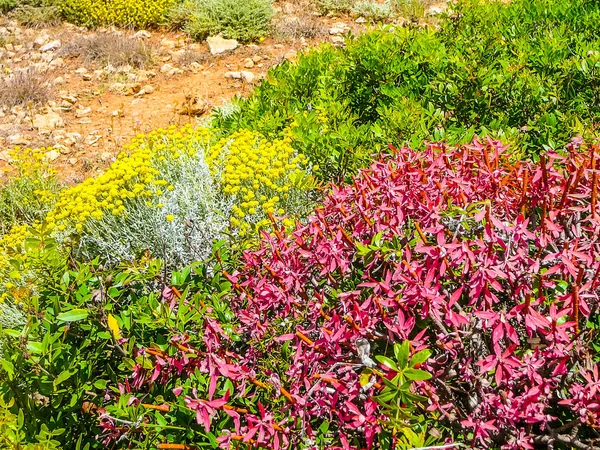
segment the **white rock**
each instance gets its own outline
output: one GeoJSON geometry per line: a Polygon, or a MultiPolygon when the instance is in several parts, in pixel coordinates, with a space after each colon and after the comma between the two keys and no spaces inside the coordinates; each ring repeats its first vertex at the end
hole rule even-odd
{"type": "Polygon", "coordinates": [[[61,41],[59,40],[54,40],[52,41],[47,43],[41,46],[39,49],[40,52],[45,52],[52,51],[56,50],[61,47],[61,41]]]}
{"type": "Polygon", "coordinates": [[[173,40],[170,40],[165,38],[161,40],[161,45],[170,49],[172,49],[176,47],[177,46],[177,42],[173,40]]]}
{"type": "Polygon", "coordinates": [[[154,92],[154,88],[150,85],[145,85],[140,92],[142,92],[146,94],[152,94],[154,92]]]}
{"type": "Polygon", "coordinates": [[[254,55],[256,56],[252,57],[252,61],[255,63],[257,63],[261,61],[262,61],[263,57],[259,55],[254,55]]]}
{"type": "Polygon", "coordinates": [[[54,161],[59,158],[61,154],[58,150],[54,149],[45,154],[44,157],[47,160],[51,162],[54,161]]]}
{"type": "Polygon", "coordinates": [[[226,72],[224,75],[225,78],[232,79],[241,79],[242,77],[242,76],[241,72],[237,72],[231,71],[230,72],[226,72]]]}
{"type": "Polygon", "coordinates": [[[69,103],[69,104],[73,104],[77,103],[78,100],[77,99],[74,95],[62,95],[60,98],[65,101],[69,103]]]}
{"type": "Polygon", "coordinates": [[[331,40],[332,43],[337,44],[344,44],[345,40],[342,36],[331,36],[330,40],[331,40]]]}
{"type": "Polygon", "coordinates": [[[130,37],[133,37],[131,38],[144,39],[149,39],[151,38],[151,34],[148,31],[144,30],[140,30],[130,37]]]}
{"type": "Polygon", "coordinates": [[[240,74],[242,79],[247,83],[253,83],[253,82],[255,78],[255,74],[249,71],[241,71],[240,74]]]}
{"type": "Polygon", "coordinates": [[[166,63],[160,68],[160,72],[163,73],[167,73],[173,70],[174,67],[170,64],[169,63],[166,63]]]}
{"type": "Polygon", "coordinates": [[[253,68],[255,64],[252,58],[246,58],[244,61],[244,67],[247,68],[253,68]]]}
{"type": "Polygon", "coordinates": [[[49,111],[48,113],[43,115],[39,114],[35,114],[33,121],[33,126],[38,129],[41,134],[47,134],[51,133],[54,129],[61,128],[65,127],[64,121],[61,116],[57,113],[53,111],[49,111]]]}
{"type": "Polygon", "coordinates": [[[34,48],[38,49],[41,47],[48,41],[49,37],[48,35],[44,34],[45,35],[41,35],[36,38],[33,43],[34,48]]]}
{"type": "Polygon", "coordinates": [[[27,145],[31,142],[22,136],[23,135],[17,134],[13,134],[15,135],[11,135],[7,138],[9,143],[12,145],[27,145]]]}
{"type": "Polygon", "coordinates": [[[91,107],[86,107],[88,108],[83,108],[76,110],[75,115],[77,118],[81,118],[91,114],[92,110],[91,107]]]}
{"type": "Polygon", "coordinates": [[[81,67],[75,70],[76,75],[77,74],[84,74],[88,72],[87,68],[83,67],[81,67]]]}
{"type": "Polygon", "coordinates": [[[356,19],[355,22],[359,24],[365,23],[367,22],[366,18],[362,17],[360,17],[356,19]]]}
{"type": "Polygon", "coordinates": [[[214,55],[219,54],[236,49],[239,45],[237,40],[231,39],[225,39],[219,35],[207,38],[207,42],[210,52],[214,55]]]}
{"type": "Polygon", "coordinates": [[[58,58],[51,60],[49,63],[49,68],[52,69],[62,68],[65,64],[64,59],[62,58],[58,58]]]}

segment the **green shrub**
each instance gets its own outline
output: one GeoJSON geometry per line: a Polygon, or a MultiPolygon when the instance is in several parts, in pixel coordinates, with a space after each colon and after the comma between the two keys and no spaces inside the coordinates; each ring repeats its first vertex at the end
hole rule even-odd
{"type": "Polygon", "coordinates": [[[201,40],[211,35],[221,34],[226,38],[236,39],[243,42],[254,41],[268,34],[271,29],[271,20],[274,14],[272,0],[249,0],[241,3],[235,0],[186,0],[174,6],[169,13],[169,22],[175,27],[183,29],[194,39],[201,40]]]}
{"type": "Polygon", "coordinates": [[[49,27],[59,25],[62,21],[59,10],[54,5],[42,6],[21,5],[12,11],[11,16],[23,26],[35,28],[38,27],[49,27]]]}
{"type": "Polygon", "coordinates": [[[15,0],[0,0],[0,13],[4,14],[9,11],[13,9],[17,6],[17,1],[15,0]]]}
{"type": "Polygon", "coordinates": [[[16,148],[10,152],[10,166],[13,170],[7,183],[0,187],[0,243],[3,235],[9,231],[13,226],[26,224],[30,225],[36,222],[41,222],[54,203],[55,196],[60,189],[55,173],[45,159],[46,149],[22,149],[16,148]]]}
{"type": "Polygon", "coordinates": [[[353,172],[367,161],[369,153],[383,149],[388,142],[409,141],[412,146],[422,146],[424,141],[470,142],[474,135],[491,135],[516,144],[528,155],[547,147],[559,148],[577,134],[595,136],[600,117],[600,97],[596,87],[600,81],[600,41],[593,25],[600,20],[600,3],[581,0],[558,2],[551,0],[516,0],[507,5],[497,3],[473,2],[457,5],[451,19],[443,22],[439,31],[411,27],[387,28],[348,39],[346,49],[335,49],[327,46],[301,57],[298,64],[284,64],[272,70],[268,79],[247,99],[238,100],[238,109],[225,117],[216,116],[218,125],[227,129],[250,128],[266,133],[279,133],[295,121],[300,125],[294,129],[297,147],[322,168],[321,174],[327,179],[343,177],[353,172]]]}

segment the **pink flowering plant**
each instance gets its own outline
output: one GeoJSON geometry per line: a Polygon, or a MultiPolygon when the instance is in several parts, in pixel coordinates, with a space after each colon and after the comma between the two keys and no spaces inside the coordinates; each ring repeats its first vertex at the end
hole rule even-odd
{"type": "Polygon", "coordinates": [[[594,351],[600,277],[600,219],[597,202],[600,147],[573,141],[562,155],[549,151],[536,163],[516,161],[499,141],[475,141],[470,145],[451,148],[431,143],[424,152],[399,148],[359,173],[349,185],[334,186],[313,216],[289,231],[274,224],[274,233],[263,235],[258,248],[247,252],[235,270],[221,266],[224,279],[217,309],[209,296],[166,286],[161,295],[165,317],[172,321],[172,332],[155,345],[137,347],[131,366],[133,374],[100,414],[107,444],[152,439],[163,444],[177,442],[185,446],[217,445],[223,448],[314,449],[388,449],[459,443],[475,448],[596,448],[600,423],[600,380],[594,351]],[[179,323],[193,310],[203,311],[188,330],[179,323]]]}

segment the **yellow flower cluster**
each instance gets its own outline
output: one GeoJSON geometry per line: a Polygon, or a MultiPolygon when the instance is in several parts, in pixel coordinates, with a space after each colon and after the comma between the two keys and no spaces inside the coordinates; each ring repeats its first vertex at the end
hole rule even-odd
{"type": "Polygon", "coordinates": [[[221,139],[216,145],[212,146],[207,156],[207,162],[213,175],[221,183],[224,194],[235,198],[231,226],[238,229],[239,234],[243,236],[251,232],[266,228],[271,224],[266,213],[284,215],[286,202],[293,187],[292,179],[297,175],[305,173],[301,168],[308,163],[308,159],[301,154],[297,154],[291,145],[291,138],[287,136],[281,139],[269,140],[259,133],[248,130],[241,130],[226,138],[221,139]]]}
{"type": "Polygon", "coordinates": [[[173,0],[64,0],[58,0],[58,7],[62,14],[70,21],[87,26],[96,26],[110,24],[125,26],[132,26],[136,28],[142,28],[160,25],[164,22],[167,11],[174,2],[173,0]]]}
{"type": "Polygon", "coordinates": [[[196,154],[195,142],[208,138],[210,132],[205,128],[194,128],[188,125],[178,130],[175,126],[164,129],[157,129],[146,135],[141,134],[135,137],[117,157],[116,161],[101,175],[95,178],[89,178],[82,183],[64,191],[59,195],[54,208],[45,219],[50,229],[61,231],[74,227],[77,232],[83,232],[86,221],[90,218],[101,220],[106,213],[121,216],[126,214],[127,204],[140,199],[145,199],[147,207],[162,207],[161,202],[152,203],[152,199],[160,198],[166,190],[175,189],[168,181],[160,177],[160,166],[196,154]]]}
{"type": "Polygon", "coordinates": [[[51,168],[46,155],[54,149],[51,147],[33,148],[24,148],[17,146],[8,151],[10,164],[5,170],[10,173],[13,169],[17,172],[11,175],[12,180],[27,177],[37,178],[42,177],[48,177],[56,174],[55,170],[51,168]]]}

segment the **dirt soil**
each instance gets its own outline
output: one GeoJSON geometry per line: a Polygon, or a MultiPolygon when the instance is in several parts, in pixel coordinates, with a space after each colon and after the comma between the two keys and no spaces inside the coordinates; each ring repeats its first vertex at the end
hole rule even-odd
{"type": "MultiPolygon", "coordinates": [[[[136,33],[113,30],[87,30],[67,24],[52,28],[28,29],[6,19],[0,23],[0,70],[5,79],[20,71],[26,70],[39,72],[51,90],[51,100],[44,104],[8,107],[4,105],[0,110],[0,182],[7,177],[5,169],[10,158],[8,151],[14,147],[54,147],[48,156],[63,182],[74,183],[101,172],[133,136],[173,124],[180,125],[207,117],[212,107],[223,105],[236,95],[246,96],[267,74],[268,69],[287,60],[295,60],[298,54],[324,41],[343,46],[343,34],[350,31],[356,34],[366,30],[365,19],[318,17],[315,38],[269,38],[258,44],[239,45],[236,49],[212,56],[206,43],[194,43],[182,33],[175,33],[162,30],[136,33]],[[139,70],[128,66],[115,68],[95,62],[87,62],[83,55],[74,58],[65,50],[82,39],[99,33],[116,31],[131,39],[138,39],[155,49],[153,63],[139,70]],[[240,75],[226,73],[244,71],[243,79],[229,78],[240,75]],[[186,56],[194,62],[184,61],[186,56]]],[[[279,5],[280,17],[293,17],[297,10],[292,4],[279,5]]]]}

